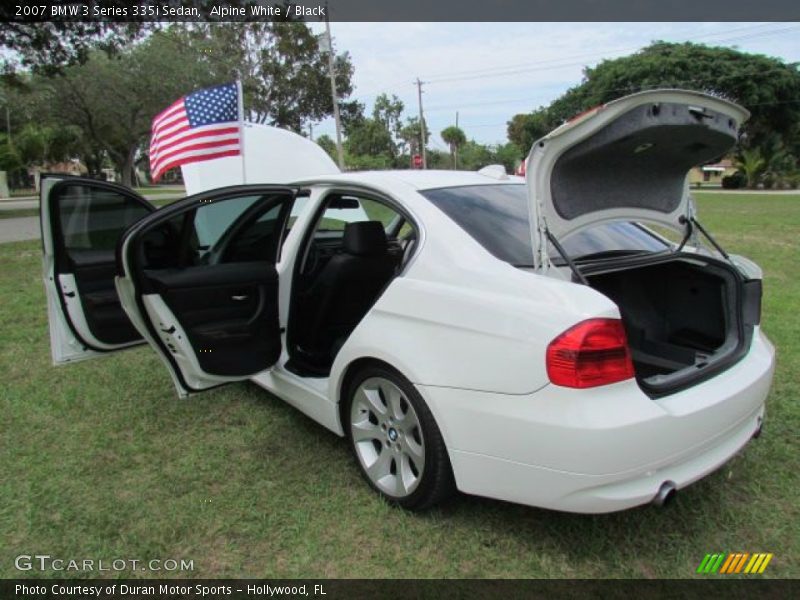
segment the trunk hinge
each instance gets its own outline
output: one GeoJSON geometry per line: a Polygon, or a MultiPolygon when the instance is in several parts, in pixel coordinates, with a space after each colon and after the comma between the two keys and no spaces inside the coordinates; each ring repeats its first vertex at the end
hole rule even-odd
{"type": "Polygon", "coordinates": [[[533,252],[533,268],[544,273],[552,266],[550,259],[550,255],[547,251],[547,242],[550,242],[567,264],[579,282],[585,285],[589,285],[589,283],[561,245],[556,238],[547,227],[547,222],[542,214],[540,206],[535,214],[530,217],[536,220],[536,234],[535,244],[533,252]]]}
{"type": "Polygon", "coordinates": [[[584,285],[588,285],[588,281],[586,279],[558,241],[548,230],[545,230],[546,237],[568,265],[576,277],[578,281],[584,285]]]}
{"type": "Polygon", "coordinates": [[[732,262],[729,255],[727,253],[712,236],[699,222],[692,214],[690,217],[680,216],[679,223],[686,226],[686,233],[677,249],[678,253],[682,250],[689,239],[692,238],[695,240],[695,245],[697,245],[695,230],[700,232],[723,257],[730,262],[732,262]]]}
{"type": "Polygon", "coordinates": [[[570,268],[579,282],[585,285],[589,285],[586,279],[553,234],[549,230],[543,216],[537,219],[537,232],[536,249],[534,252],[534,268],[545,272],[552,266],[548,251],[547,244],[548,240],[570,268]]]}
{"type": "Polygon", "coordinates": [[[537,227],[535,233],[535,240],[533,256],[535,269],[545,272],[549,269],[551,265],[547,248],[547,241],[550,235],[545,221],[543,217],[536,215],[536,219],[537,227]]]}

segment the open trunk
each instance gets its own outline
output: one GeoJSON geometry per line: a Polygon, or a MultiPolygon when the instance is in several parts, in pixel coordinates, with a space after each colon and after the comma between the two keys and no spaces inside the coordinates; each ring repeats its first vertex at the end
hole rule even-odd
{"type": "Polygon", "coordinates": [[[619,308],[627,334],[637,378],[641,387],[653,397],[674,392],[720,372],[741,358],[749,346],[754,324],[759,321],[761,288],[760,280],[746,280],[736,268],[715,258],[687,253],[675,253],[667,256],[636,258],[584,265],[580,268],[590,286],[613,300],[619,308]]]}
{"type": "Polygon", "coordinates": [[[736,144],[740,125],[750,116],[747,110],[723,99],[694,91],[665,89],[632,94],[582,113],[534,143],[525,165],[534,267],[546,271],[551,263],[548,252],[551,245],[594,288],[617,303],[625,327],[639,385],[652,397],[671,393],[719,373],[745,355],[760,312],[761,280],[748,280],[735,265],[704,254],[676,251],[616,259],[571,262],[562,245],[573,235],[604,223],[624,222],[654,224],[675,231],[683,240],[680,249],[697,232],[704,234],[724,258],[729,258],[696,219],[688,187],[687,171],[726,154],[736,144]]]}

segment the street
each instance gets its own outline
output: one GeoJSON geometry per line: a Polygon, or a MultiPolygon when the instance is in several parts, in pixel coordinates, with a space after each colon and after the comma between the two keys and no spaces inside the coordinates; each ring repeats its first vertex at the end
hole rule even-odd
{"type": "Polygon", "coordinates": [[[0,219],[0,243],[12,242],[37,239],[40,239],[40,231],[39,218],[36,216],[25,217],[5,219],[0,219]]]}

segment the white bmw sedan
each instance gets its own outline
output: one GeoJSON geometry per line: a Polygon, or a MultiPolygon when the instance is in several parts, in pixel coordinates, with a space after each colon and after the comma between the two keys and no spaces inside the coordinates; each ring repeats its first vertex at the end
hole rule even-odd
{"type": "Polygon", "coordinates": [[[332,174],[289,183],[239,185],[204,191],[157,210],[130,190],[116,185],[58,175],[43,178],[41,211],[46,287],[53,359],[57,364],[96,357],[147,342],[161,358],[181,397],[240,380],[253,380],[337,434],[349,438],[357,464],[369,484],[388,500],[410,509],[428,508],[455,491],[566,511],[596,513],[667,501],[676,492],[719,467],[759,433],[774,367],[774,350],[760,329],[761,271],[751,261],[725,252],[697,219],[686,182],[686,172],[729,151],[748,112],[726,101],[692,92],[666,90],[632,95],[579,116],[536,143],[527,160],[527,180],[511,178],[495,167],[478,172],[409,171],[332,174]],[[677,231],[678,243],[661,236],[665,228],[677,231]]]}

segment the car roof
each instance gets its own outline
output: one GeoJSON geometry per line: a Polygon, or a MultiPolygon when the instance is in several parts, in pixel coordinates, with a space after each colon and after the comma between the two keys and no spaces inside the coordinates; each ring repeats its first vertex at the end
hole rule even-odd
{"type": "Polygon", "coordinates": [[[524,184],[524,178],[513,175],[509,175],[502,179],[474,171],[438,170],[409,170],[360,171],[348,172],[324,177],[324,181],[337,181],[353,183],[379,183],[391,186],[392,183],[401,182],[410,186],[419,191],[438,188],[479,185],[518,184],[524,184]]]}

